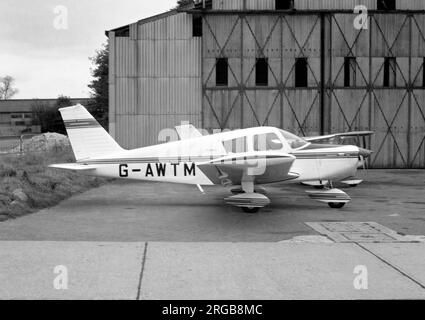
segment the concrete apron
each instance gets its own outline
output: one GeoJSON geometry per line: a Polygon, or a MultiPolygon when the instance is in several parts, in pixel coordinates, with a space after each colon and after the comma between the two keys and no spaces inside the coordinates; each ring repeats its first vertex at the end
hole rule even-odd
{"type": "Polygon", "coordinates": [[[0,299],[7,299],[404,299],[425,298],[425,244],[404,242],[380,243],[349,243],[290,241],[278,243],[221,243],[113,242],[15,242],[5,241],[0,243],[0,299]]]}

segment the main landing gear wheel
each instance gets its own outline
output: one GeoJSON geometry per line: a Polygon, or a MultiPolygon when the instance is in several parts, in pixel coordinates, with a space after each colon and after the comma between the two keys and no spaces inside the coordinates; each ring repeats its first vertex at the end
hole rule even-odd
{"type": "Polygon", "coordinates": [[[244,212],[247,213],[254,214],[252,213],[256,213],[261,209],[258,207],[241,207],[244,212]]]}
{"type": "Polygon", "coordinates": [[[253,181],[245,180],[241,180],[241,188],[237,188],[232,190],[233,193],[238,193],[238,194],[228,197],[224,199],[227,204],[239,207],[246,213],[258,213],[259,209],[264,207],[270,204],[270,199],[262,193],[256,193],[255,190],[261,190],[261,188],[255,188],[253,181]],[[244,193],[239,193],[241,190],[244,193]]]}
{"type": "Polygon", "coordinates": [[[345,206],[345,203],[343,202],[336,203],[334,202],[330,202],[328,203],[329,207],[330,207],[334,209],[339,209],[345,206]]]}

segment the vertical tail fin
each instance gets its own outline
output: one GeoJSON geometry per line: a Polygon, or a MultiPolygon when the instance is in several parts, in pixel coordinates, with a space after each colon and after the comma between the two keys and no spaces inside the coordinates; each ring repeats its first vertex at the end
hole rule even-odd
{"type": "Polygon", "coordinates": [[[67,131],[73,151],[77,161],[95,158],[123,151],[123,150],[101,125],[93,117],[84,106],[79,104],[74,106],[59,109],[67,131]]]}

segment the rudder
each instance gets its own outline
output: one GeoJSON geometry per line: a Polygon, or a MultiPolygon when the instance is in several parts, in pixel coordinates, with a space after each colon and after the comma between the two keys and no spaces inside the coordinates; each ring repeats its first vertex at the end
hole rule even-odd
{"type": "Polygon", "coordinates": [[[59,109],[67,131],[68,135],[76,160],[78,161],[97,158],[103,156],[124,151],[109,134],[96,120],[87,110],[84,106],[79,104],[74,106],[59,109]]]}

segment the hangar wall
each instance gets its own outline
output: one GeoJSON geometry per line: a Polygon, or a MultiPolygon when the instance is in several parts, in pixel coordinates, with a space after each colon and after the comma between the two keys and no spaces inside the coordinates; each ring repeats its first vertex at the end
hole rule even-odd
{"type": "Polygon", "coordinates": [[[376,0],[295,0],[294,5],[298,12],[275,11],[275,1],[235,0],[230,1],[212,0],[212,10],[193,10],[171,13],[132,25],[129,38],[123,40],[111,37],[111,61],[115,61],[115,74],[111,74],[111,130],[123,146],[134,147],[156,143],[159,129],[172,127],[183,119],[207,129],[248,127],[260,125],[272,125],[303,135],[313,135],[354,130],[372,130],[377,133],[368,141],[375,152],[370,161],[371,166],[377,168],[425,168],[425,108],[424,104],[425,6],[423,1],[397,0],[397,12],[376,12],[376,0]],[[361,3],[369,7],[368,30],[353,28],[353,7],[361,3]],[[307,87],[295,86],[295,63],[297,58],[306,58],[308,62],[307,87]],[[268,86],[258,86],[255,82],[256,58],[268,58],[268,86]],[[228,86],[218,86],[215,78],[217,58],[226,58],[228,62],[228,86]],[[384,84],[386,61],[393,57],[394,83],[384,84]],[[202,37],[192,37],[192,19],[202,17],[202,37]],[[346,58],[354,58],[349,87],[344,76],[346,58]],[[137,63],[136,71],[124,68],[127,63],[137,63]]]}
{"type": "Polygon", "coordinates": [[[118,142],[127,148],[134,148],[158,143],[158,133],[165,128],[171,128],[183,121],[189,121],[195,125],[200,125],[201,105],[201,39],[192,37],[192,16],[185,13],[170,12],[151,19],[130,25],[128,32],[116,31],[109,32],[110,54],[109,88],[110,92],[110,108],[109,113],[111,134],[115,136],[118,142]]]}

